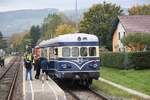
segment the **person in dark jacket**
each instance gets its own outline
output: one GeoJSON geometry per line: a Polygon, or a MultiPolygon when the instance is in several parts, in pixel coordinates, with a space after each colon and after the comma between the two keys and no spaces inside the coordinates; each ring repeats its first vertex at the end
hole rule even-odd
{"type": "Polygon", "coordinates": [[[35,79],[39,79],[40,72],[41,66],[40,61],[41,63],[41,58],[39,56],[38,59],[35,60],[35,64],[36,68],[35,66],[36,72],[35,79]]]}
{"type": "Polygon", "coordinates": [[[4,65],[4,58],[3,60],[0,56],[0,66],[3,67],[4,65]]]}

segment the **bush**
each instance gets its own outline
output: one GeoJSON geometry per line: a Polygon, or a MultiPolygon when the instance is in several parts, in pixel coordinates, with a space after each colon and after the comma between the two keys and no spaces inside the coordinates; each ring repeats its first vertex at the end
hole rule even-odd
{"type": "Polygon", "coordinates": [[[101,64],[103,66],[114,67],[118,67],[119,68],[123,67],[124,58],[125,58],[123,53],[114,53],[108,52],[110,53],[102,53],[100,54],[101,64]]]}
{"type": "Polygon", "coordinates": [[[136,52],[132,53],[133,52],[129,53],[128,52],[128,56],[131,61],[130,63],[130,67],[131,65],[134,66],[135,69],[141,69],[150,68],[150,52],[136,52]]]}
{"type": "Polygon", "coordinates": [[[141,69],[150,68],[150,52],[132,52],[128,53],[100,53],[101,64],[102,66],[111,67],[119,68],[128,69],[133,68],[137,69],[141,69]]]}

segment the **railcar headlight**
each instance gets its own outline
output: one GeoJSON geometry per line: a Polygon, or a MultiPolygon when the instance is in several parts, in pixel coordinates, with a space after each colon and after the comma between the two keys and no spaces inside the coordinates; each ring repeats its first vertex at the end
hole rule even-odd
{"type": "Polygon", "coordinates": [[[94,63],[93,68],[97,68],[97,64],[95,64],[94,63]]]}
{"type": "Polygon", "coordinates": [[[64,64],[62,65],[65,70],[67,68],[67,64],[64,64]]]}

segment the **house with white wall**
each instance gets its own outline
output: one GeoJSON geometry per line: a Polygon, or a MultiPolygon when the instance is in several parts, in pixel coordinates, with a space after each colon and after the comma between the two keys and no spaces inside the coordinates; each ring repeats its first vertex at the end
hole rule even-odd
{"type": "Polygon", "coordinates": [[[127,51],[125,52],[131,51],[130,49],[123,45],[122,40],[121,42],[122,38],[123,38],[129,34],[138,32],[145,33],[150,33],[150,15],[136,15],[130,16],[126,15],[124,16],[118,16],[118,20],[119,20],[114,32],[112,36],[112,40],[113,52],[122,52],[127,51]]]}

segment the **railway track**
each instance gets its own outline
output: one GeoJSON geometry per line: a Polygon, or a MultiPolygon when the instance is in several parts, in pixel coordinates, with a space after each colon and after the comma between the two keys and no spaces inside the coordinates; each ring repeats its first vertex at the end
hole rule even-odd
{"type": "Polygon", "coordinates": [[[72,96],[73,99],[71,100],[108,100],[108,98],[90,89],[80,89],[76,90],[67,90],[66,92],[68,96],[67,96],[68,98],[68,100],[70,100],[70,97],[69,96],[72,96]],[[70,95],[68,95],[69,92],[70,95]]]}
{"type": "Polygon", "coordinates": [[[66,95],[67,100],[107,100],[110,98],[106,96],[93,90],[90,88],[88,88],[74,84],[75,85],[72,85],[68,82],[56,82],[60,87],[61,88],[63,89],[66,95]]]}
{"type": "Polygon", "coordinates": [[[14,88],[18,74],[20,66],[20,63],[17,62],[20,62],[21,58],[20,60],[20,57],[16,57],[9,62],[11,62],[13,63],[9,63],[6,69],[7,70],[4,70],[2,74],[0,76],[0,100],[11,100],[14,88]]]}

